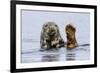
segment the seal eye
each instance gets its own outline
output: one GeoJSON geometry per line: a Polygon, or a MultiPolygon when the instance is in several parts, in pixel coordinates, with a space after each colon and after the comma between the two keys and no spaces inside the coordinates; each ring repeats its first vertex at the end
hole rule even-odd
{"type": "Polygon", "coordinates": [[[46,28],[48,25],[45,25],[46,28]]]}
{"type": "Polygon", "coordinates": [[[59,27],[57,25],[54,26],[59,27]]]}

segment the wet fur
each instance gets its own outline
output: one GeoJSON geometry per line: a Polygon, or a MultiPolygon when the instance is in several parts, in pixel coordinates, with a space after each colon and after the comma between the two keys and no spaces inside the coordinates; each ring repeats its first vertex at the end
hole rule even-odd
{"type": "Polygon", "coordinates": [[[66,46],[66,48],[74,48],[78,46],[76,39],[75,32],[76,34],[76,30],[74,26],[70,24],[66,25],[65,29],[67,41],[66,46]]]}
{"type": "Polygon", "coordinates": [[[42,28],[40,40],[40,44],[42,49],[48,49],[55,48],[59,48],[64,46],[64,42],[61,36],[60,37],[59,29],[56,23],[52,22],[48,22],[44,24],[42,28]]]}

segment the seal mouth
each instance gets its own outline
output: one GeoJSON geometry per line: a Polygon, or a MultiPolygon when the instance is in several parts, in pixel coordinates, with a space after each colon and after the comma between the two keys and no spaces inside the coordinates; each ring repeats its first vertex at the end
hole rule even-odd
{"type": "Polygon", "coordinates": [[[55,32],[53,32],[48,35],[50,36],[54,36],[55,34],[55,32]]]}

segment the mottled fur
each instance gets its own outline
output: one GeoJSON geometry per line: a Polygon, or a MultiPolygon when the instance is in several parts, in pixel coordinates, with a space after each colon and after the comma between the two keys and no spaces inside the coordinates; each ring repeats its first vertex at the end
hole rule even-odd
{"type": "Polygon", "coordinates": [[[55,48],[59,48],[63,46],[64,46],[64,42],[60,35],[59,30],[59,29],[56,23],[52,22],[48,22],[43,25],[40,39],[40,44],[42,49],[46,49],[55,48]]]}

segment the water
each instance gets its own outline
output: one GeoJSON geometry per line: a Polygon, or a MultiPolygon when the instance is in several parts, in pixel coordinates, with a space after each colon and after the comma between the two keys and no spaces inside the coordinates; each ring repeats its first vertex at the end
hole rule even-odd
{"type": "Polygon", "coordinates": [[[22,49],[21,54],[22,55],[21,60],[22,63],[26,63],[39,62],[50,62],[54,61],[52,62],[57,61],[68,61],[83,60],[89,60],[90,56],[90,45],[88,44],[82,44],[84,45],[80,44],[79,47],[72,49],[67,49],[63,47],[62,48],[54,49],[56,48],[47,51],[43,51],[39,50],[42,48],[38,48],[39,44],[39,42],[36,42],[35,40],[35,42],[31,40],[32,41],[24,41],[23,45],[24,49],[22,49]],[[34,44],[33,47],[32,49],[32,44],[34,44]],[[27,48],[28,46],[28,50],[27,48]]]}
{"type": "Polygon", "coordinates": [[[87,44],[90,44],[90,13],[84,12],[71,12],[67,11],[65,12],[57,11],[59,12],[53,11],[45,11],[25,10],[25,9],[21,11],[22,16],[21,18],[22,22],[21,20],[22,26],[21,24],[22,28],[21,36],[22,41],[21,39],[22,44],[21,51],[22,49],[21,54],[21,62],[24,63],[40,62],[44,62],[61,61],[68,61],[85,60],[89,60],[90,58],[90,45],[87,44]],[[70,23],[72,23],[76,28],[76,38],[79,45],[80,46],[76,48],[69,50],[71,49],[67,49],[63,47],[64,48],[55,49],[47,51],[40,51],[41,47],[40,49],[40,38],[43,24],[48,21],[52,21],[56,23],[58,25],[60,34],[64,41],[66,42],[67,40],[65,32],[65,26],[70,23]]]}

